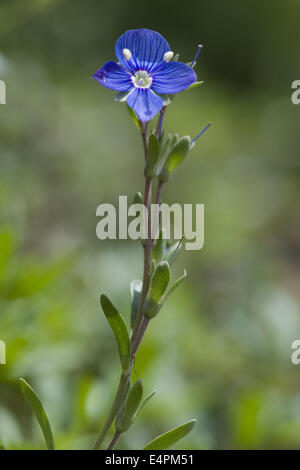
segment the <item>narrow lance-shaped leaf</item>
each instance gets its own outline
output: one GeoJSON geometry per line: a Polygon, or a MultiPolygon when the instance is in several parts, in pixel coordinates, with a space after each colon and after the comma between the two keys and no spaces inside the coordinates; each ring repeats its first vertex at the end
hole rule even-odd
{"type": "Polygon", "coordinates": [[[197,81],[195,82],[188,87],[187,89],[191,89],[201,85],[205,82],[203,81],[197,81]]]}
{"type": "Polygon", "coordinates": [[[127,326],[122,316],[110,301],[106,295],[101,295],[100,301],[104,313],[112,329],[116,339],[118,347],[121,364],[123,371],[128,371],[130,364],[130,358],[131,352],[129,335],[127,326]]]}
{"type": "Polygon", "coordinates": [[[144,399],[136,413],[134,419],[140,414],[143,409],[154,395],[156,394],[156,390],[153,391],[147,395],[148,396],[144,399]]]}
{"type": "Polygon", "coordinates": [[[193,419],[180,426],[177,427],[165,433],[160,435],[156,438],[149,442],[142,450],[163,450],[167,449],[174,444],[191,432],[197,420],[193,419]]]}
{"type": "Polygon", "coordinates": [[[130,389],[126,402],[118,420],[116,420],[116,431],[121,432],[126,432],[133,423],[136,416],[136,412],[139,406],[142,399],[143,393],[143,388],[141,380],[137,380],[130,389]]]}
{"type": "Polygon", "coordinates": [[[178,278],[172,285],[167,292],[165,299],[167,299],[172,292],[185,280],[187,276],[187,272],[185,268],[184,271],[183,275],[178,278]]]}
{"type": "Polygon", "coordinates": [[[45,439],[48,450],[55,450],[54,444],[54,440],[52,432],[48,418],[41,402],[38,396],[31,386],[21,377],[19,380],[21,390],[25,398],[26,398],[30,405],[39,423],[45,439]]]}
{"type": "Polygon", "coordinates": [[[130,316],[131,322],[132,329],[135,322],[135,321],[139,305],[142,288],[142,281],[140,280],[133,280],[130,285],[131,299],[131,318],[130,316]]]}
{"type": "Polygon", "coordinates": [[[182,248],[182,239],[177,242],[173,244],[167,244],[166,246],[164,258],[168,261],[169,265],[171,266],[176,259],[180,252],[182,248]]]}
{"type": "Polygon", "coordinates": [[[127,108],[130,116],[134,124],[139,131],[140,131],[140,125],[136,115],[132,109],[127,105],[127,108]]]}

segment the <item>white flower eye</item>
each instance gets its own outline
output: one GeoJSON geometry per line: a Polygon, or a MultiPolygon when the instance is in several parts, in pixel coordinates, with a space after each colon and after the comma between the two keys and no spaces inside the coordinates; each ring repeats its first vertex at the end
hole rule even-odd
{"type": "Polygon", "coordinates": [[[164,54],[163,59],[166,63],[167,62],[171,61],[174,56],[174,52],[172,51],[168,51],[164,54]]]}
{"type": "Polygon", "coordinates": [[[130,50],[126,48],[125,47],[122,51],[123,56],[126,61],[130,61],[132,57],[132,54],[130,50]]]}
{"type": "Polygon", "coordinates": [[[136,72],[134,76],[131,77],[131,79],[133,83],[136,88],[150,88],[152,83],[152,78],[148,73],[148,72],[144,70],[140,70],[136,72]]]}

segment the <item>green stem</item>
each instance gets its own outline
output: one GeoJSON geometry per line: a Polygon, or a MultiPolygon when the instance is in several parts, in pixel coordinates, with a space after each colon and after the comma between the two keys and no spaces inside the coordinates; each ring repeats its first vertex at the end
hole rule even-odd
{"type": "MultiPolygon", "coordinates": [[[[150,318],[145,317],[144,316],[142,321],[135,340],[133,346],[132,345],[131,361],[130,372],[132,368],[135,360],[135,356],[148,326],[150,319],[150,318]]],[[[112,450],[115,445],[120,437],[121,433],[116,431],[111,442],[110,443],[107,449],[108,450],[112,450]]]]}
{"type": "MultiPolygon", "coordinates": [[[[136,349],[132,348],[131,359],[131,363],[129,369],[126,374],[122,373],[117,391],[115,397],[108,415],[97,437],[92,450],[98,450],[103,443],[106,436],[109,431],[119,409],[122,404],[122,401],[135,359],[136,349]]],[[[151,276],[152,246],[148,242],[150,238],[147,238],[144,248],[144,266],[143,297],[144,299],[148,289],[147,285],[149,284],[151,276]]],[[[145,185],[144,204],[149,209],[151,204],[152,184],[152,180],[147,177],[145,185]]],[[[147,159],[147,150],[148,146],[147,139],[147,124],[140,123],[143,146],[144,150],[145,160],[147,159]]],[[[134,344],[136,336],[138,335],[142,317],[143,300],[140,304],[139,312],[140,310],[139,318],[141,319],[135,325],[135,329],[132,335],[132,345],[134,344]]]]}
{"type": "Polygon", "coordinates": [[[109,430],[118,411],[124,393],[128,378],[128,374],[124,374],[122,373],[117,391],[112,405],[109,413],[98,435],[93,447],[93,450],[98,450],[102,444],[109,430]]]}
{"type": "MultiPolygon", "coordinates": [[[[135,360],[135,356],[142,340],[149,323],[149,318],[143,316],[143,312],[144,304],[151,280],[152,270],[152,256],[153,242],[151,238],[151,217],[149,217],[151,203],[152,187],[152,179],[146,177],[144,199],[144,203],[148,211],[148,235],[144,245],[144,268],[142,292],[136,319],[132,333],[131,340],[131,360],[129,369],[126,373],[122,373],[117,391],[109,413],[100,431],[93,447],[93,451],[99,449],[103,442],[122,404],[127,384],[130,377],[132,368],[135,360]]],[[[141,131],[145,157],[147,160],[147,151],[148,147],[147,140],[147,126],[141,123],[141,131]]],[[[112,440],[109,445],[108,449],[112,449],[119,439],[120,433],[115,432],[112,440]]],[[[156,203],[159,203],[160,199],[162,185],[159,184],[156,197],[156,203]]]]}
{"type": "MultiPolygon", "coordinates": [[[[148,291],[151,278],[151,269],[153,242],[149,236],[148,232],[148,237],[145,244],[144,249],[144,275],[142,293],[140,302],[139,306],[140,318],[139,322],[136,321],[134,330],[133,330],[131,338],[131,346],[132,350],[131,355],[131,362],[130,371],[135,361],[135,356],[143,338],[149,323],[150,319],[143,315],[143,310],[146,296],[148,291]]],[[[163,183],[159,183],[157,190],[156,197],[155,199],[157,206],[160,202],[163,183]]],[[[121,435],[116,432],[108,448],[112,450],[121,435]]],[[[146,182],[146,189],[147,187],[147,180],[146,182]]],[[[156,214],[155,219],[158,218],[156,214]]],[[[146,196],[147,191],[145,191],[146,196]]]]}
{"type": "Polygon", "coordinates": [[[116,431],[107,449],[108,450],[112,450],[117,441],[120,436],[120,432],[116,431]]]}

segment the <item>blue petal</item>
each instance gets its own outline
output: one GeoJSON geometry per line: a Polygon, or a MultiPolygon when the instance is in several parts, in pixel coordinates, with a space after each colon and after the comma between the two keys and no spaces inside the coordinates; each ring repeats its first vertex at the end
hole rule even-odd
{"type": "Polygon", "coordinates": [[[100,69],[94,74],[92,78],[97,79],[100,84],[110,89],[118,91],[129,91],[133,87],[133,83],[132,83],[130,74],[126,71],[119,65],[113,61],[109,61],[100,69]]]}
{"type": "Polygon", "coordinates": [[[136,88],[127,98],[127,103],[133,110],[136,114],[140,121],[147,122],[151,120],[161,109],[163,105],[163,100],[149,89],[136,88]]]}
{"type": "Polygon", "coordinates": [[[132,73],[140,69],[149,71],[162,61],[165,52],[170,51],[170,47],[167,41],[157,32],[146,29],[139,29],[135,30],[130,30],[126,32],[116,41],[115,52],[120,64],[132,73]],[[124,48],[129,49],[132,54],[132,58],[130,61],[126,61],[123,56],[122,51],[124,48]]]}
{"type": "Polygon", "coordinates": [[[189,87],[193,83],[197,80],[197,76],[192,68],[180,62],[172,61],[174,62],[164,63],[159,65],[153,72],[152,78],[153,78],[152,86],[151,87],[155,92],[163,94],[169,94],[178,93],[189,87]]]}

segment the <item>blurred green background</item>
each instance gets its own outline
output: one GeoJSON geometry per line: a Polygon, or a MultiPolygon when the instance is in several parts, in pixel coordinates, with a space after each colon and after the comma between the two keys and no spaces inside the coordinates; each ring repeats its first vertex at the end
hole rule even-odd
{"type": "Polygon", "coordinates": [[[127,113],[126,106],[113,101],[114,94],[90,78],[106,60],[114,60],[114,42],[127,29],[143,27],[160,31],[185,62],[192,60],[199,42],[205,45],[195,69],[204,86],[182,93],[168,110],[164,125],[170,131],[194,136],[211,120],[214,125],[202,138],[166,188],[164,195],[165,202],[205,203],[205,248],[199,252],[183,251],[176,263],[174,276],[187,267],[188,279],[172,296],[157,319],[152,322],[136,361],[136,370],[149,393],[154,387],[158,392],[133,427],[118,443],[120,449],[140,448],[154,436],[195,416],[198,420],[195,430],[176,447],[185,449],[292,448],[300,447],[300,368],[291,363],[291,342],[300,337],[299,293],[299,208],[299,107],[291,104],[291,81],[299,79],[300,3],[293,0],[198,1],[104,2],[93,0],[0,0],[0,78],[7,84],[7,104],[0,107],[0,338],[7,344],[7,364],[0,366],[0,439],[8,448],[43,449],[42,435],[16,383],[19,376],[25,377],[38,391],[54,428],[57,448],[89,449],[106,414],[118,381],[119,365],[115,344],[99,305],[99,293],[107,293],[128,319],[130,308],[129,282],[142,274],[142,251],[137,241],[101,241],[96,238],[96,207],[103,202],[116,202],[119,194],[131,197],[143,187],[143,159],[140,138],[127,113]]]}

